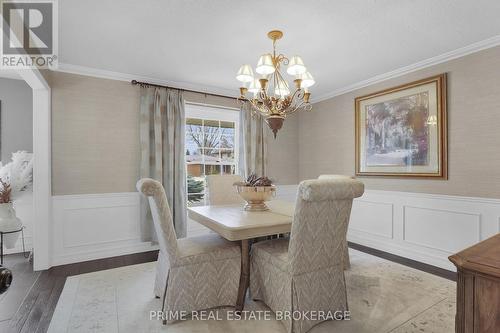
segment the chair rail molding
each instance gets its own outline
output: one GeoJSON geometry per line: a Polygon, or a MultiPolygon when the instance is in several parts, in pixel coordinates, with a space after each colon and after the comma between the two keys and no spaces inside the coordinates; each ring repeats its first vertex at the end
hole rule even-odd
{"type": "Polygon", "coordinates": [[[140,200],[139,193],[132,192],[128,193],[114,193],[52,196],[54,219],[52,257],[53,266],[71,263],[154,250],[159,248],[150,242],[141,240],[139,212],[139,204],[140,200]]]}
{"type": "MultiPolygon", "coordinates": [[[[455,267],[448,261],[448,256],[500,232],[500,199],[455,196],[420,193],[373,190],[368,189],[362,197],[354,200],[349,227],[348,236],[348,241],[446,269],[456,271],[455,267]]],[[[283,200],[295,201],[296,185],[278,186],[277,197],[283,200]]]]}

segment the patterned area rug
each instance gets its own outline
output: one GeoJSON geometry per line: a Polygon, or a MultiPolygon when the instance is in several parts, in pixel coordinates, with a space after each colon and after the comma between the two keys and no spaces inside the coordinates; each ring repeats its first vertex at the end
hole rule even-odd
{"type": "MultiPolygon", "coordinates": [[[[49,328],[49,332],[193,332],[207,333],[230,332],[285,332],[284,327],[272,316],[266,320],[249,316],[248,320],[227,320],[227,309],[216,310],[217,317],[212,316],[209,320],[197,320],[189,319],[165,326],[158,320],[150,318],[150,311],[161,309],[160,301],[152,296],[155,263],[142,264],[69,277],[59,300],[49,328]]],[[[351,269],[346,272],[351,321],[328,321],[314,327],[310,333],[331,332],[392,332],[396,333],[409,332],[454,332],[455,296],[455,283],[451,281],[351,249],[351,269]]],[[[253,310],[257,313],[269,312],[264,303],[247,300],[245,310],[253,310]]]]}

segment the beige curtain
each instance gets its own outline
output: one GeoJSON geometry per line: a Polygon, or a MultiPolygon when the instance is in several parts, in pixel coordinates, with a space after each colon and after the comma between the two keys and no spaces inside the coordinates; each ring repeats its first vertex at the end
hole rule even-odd
{"type": "Polygon", "coordinates": [[[240,112],[240,137],[239,167],[240,175],[247,177],[252,173],[256,173],[258,176],[262,176],[266,175],[266,152],[267,142],[265,130],[266,123],[261,115],[252,115],[250,107],[248,103],[242,105],[240,112]]]}
{"type": "MultiPolygon", "coordinates": [[[[141,154],[140,178],[148,177],[159,181],[163,184],[172,213],[177,238],[186,237],[186,187],[185,150],[184,146],[185,136],[185,112],[183,94],[180,90],[160,88],[141,87],[140,112],[140,132],[141,154]]],[[[156,240],[148,203],[145,199],[141,199],[141,228],[143,240],[156,240]]]]}

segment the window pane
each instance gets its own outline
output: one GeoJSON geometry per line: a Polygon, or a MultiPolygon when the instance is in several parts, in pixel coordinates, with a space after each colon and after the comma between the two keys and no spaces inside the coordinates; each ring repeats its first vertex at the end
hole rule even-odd
{"type": "Polygon", "coordinates": [[[221,121],[221,126],[220,124],[222,134],[231,135],[235,136],[234,135],[235,130],[234,126],[234,122],[225,122],[221,121]]]}
{"type": "Polygon", "coordinates": [[[205,147],[204,151],[205,159],[204,163],[206,164],[210,164],[219,163],[220,161],[219,149],[206,149],[205,147]]]}
{"type": "Polygon", "coordinates": [[[186,133],[190,132],[195,133],[202,133],[202,124],[203,124],[201,119],[197,119],[189,118],[186,121],[186,133]]]}
{"type": "Polygon", "coordinates": [[[202,144],[203,140],[202,120],[198,119],[188,118],[186,121],[186,155],[195,155],[198,150],[202,144]]]}
{"type": "Polygon", "coordinates": [[[220,144],[220,136],[221,134],[219,126],[219,121],[208,120],[204,120],[204,131],[203,146],[207,148],[218,148],[220,144]]]}
{"type": "Polygon", "coordinates": [[[203,164],[199,163],[194,163],[196,164],[187,164],[187,175],[189,176],[196,177],[200,177],[204,175],[204,171],[203,164]]]}
{"type": "Polygon", "coordinates": [[[235,151],[231,150],[222,149],[221,152],[221,160],[223,163],[226,162],[234,162],[234,152],[235,151]]]}
{"type": "Polygon", "coordinates": [[[235,166],[233,165],[224,165],[222,166],[223,174],[234,174],[236,173],[235,166]]]}
{"type": "Polygon", "coordinates": [[[194,162],[201,163],[202,163],[202,149],[198,149],[188,150],[187,148],[186,152],[186,156],[185,158],[187,163],[189,164],[194,162]]]}
{"type": "Polygon", "coordinates": [[[199,146],[199,141],[197,141],[202,139],[200,138],[193,134],[194,133],[186,132],[186,140],[185,144],[186,150],[186,155],[196,155],[196,154],[200,147],[199,146]]]}
{"type": "Polygon", "coordinates": [[[204,175],[202,149],[196,148],[198,149],[193,149],[191,150],[187,149],[185,158],[187,167],[187,174],[188,176],[199,177],[204,175]]]}
{"type": "Polygon", "coordinates": [[[188,205],[204,204],[205,190],[205,177],[194,177],[188,174],[187,179],[188,205]]]}
{"type": "Polygon", "coordinates": [[[234,122],[221,122],[221,148],[234,148],[234,141],[235,133],[234,122]]]}
{"type": "Polygon", "coordinates": [[[221,148],[234,149],[234,136],[232,135],[222,135],[220,142],[220,146],[221,148]]]}
{"type": "Polygon", "coordinates": [[[201,176],[200,177],[196,177],[188,175],[187,178],[187,190],[188,194],[202,194],[204,193],[205,185],[205,177],[201,176]]]}
{"type": "Polygon", "coordinates": [[[205,171],[206,175],[220,174],[221,172],[221,165],[205,165],[205,171]]]}

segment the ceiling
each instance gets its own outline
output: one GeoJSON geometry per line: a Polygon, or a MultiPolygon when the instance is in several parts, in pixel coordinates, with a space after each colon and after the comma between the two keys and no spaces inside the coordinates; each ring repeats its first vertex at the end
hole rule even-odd
{"type": "Polygon", "coordinates": [[[271,42],[265,35],[270,29],[284,30],[284,38],[278,42],[278,50],[287,55],[300,54],[318,83],[311,88],[312,95],[320,98],[352,84],[500,35],[500,0],[343,0],[290,1],[190,0],[85,0],[65,0],[59,2],[59,56],[62,70],[70,68],[82,72],[96,70],[113,72],[124,79],[135,76],[182,87],[235,95],[239,85],[234,76],[241,64],[248,63],[254,67],[260,54],[271,51],[271,42]]]}

